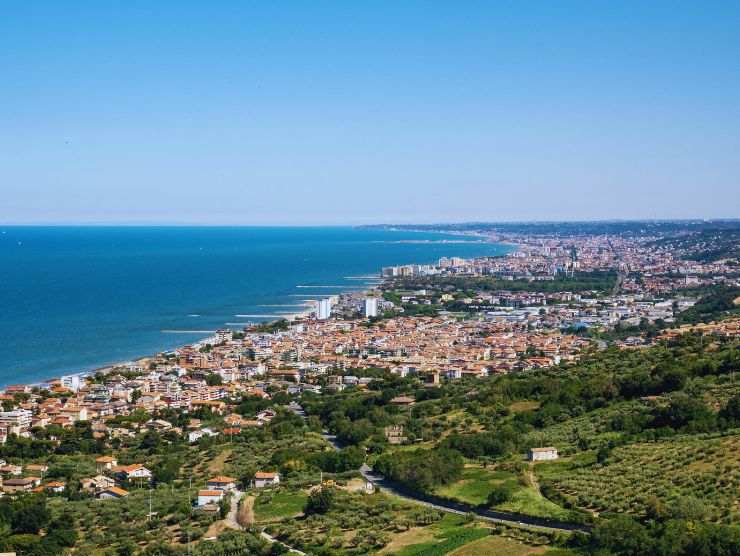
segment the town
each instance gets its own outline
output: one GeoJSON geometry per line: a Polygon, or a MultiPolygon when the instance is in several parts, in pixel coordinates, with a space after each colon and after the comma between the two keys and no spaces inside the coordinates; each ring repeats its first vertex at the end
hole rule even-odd
{"type": "MultiPolygon", "coordinates": [[[[136,493],[158,492],[163,484],[183,489],[189,513],[206,522],[198,534],[171,538],[183,543],[216,537],[224,528],[243,531],[256,523],[244,500],[261,501],[260,491],[280,491],[287,467],[274,458],[246,466],[200,464],[184,475],[181,458],[173,470],[162,446],[182,445],[189,457],[201,458],[210,447],[259,438],[283,421],[309,424],[315,434],[313,450],[352,450],[353,433],[316,412],[323,400],[372,392],[383,377],[396,382],[387,399],[388,415],[400,416],[382,426],[381,442],[397,447],[429,442],[444,429],[401,416],[411,415],[420,399],[437,397],[434,391],[462,384],[474,389],[493,377],[526,376],[548,369],[564,369],[609,348],[634,353],[686,335],[698,334],[736,342],[740,335],[738,259],[732,256],[696,261],[651,236],[628,237],[607,234],[579,236],[490,235],[481,230],[476,234],[514,246],[503,257],[443,258],[435,264],[413,264],[382,268],[378,281],[367,290],[320,298],[312,310],[289,321],[258,324],[240,330],[222,329],[197,343],[92,373],[71,374],[36,385],[14,385],[3,388],[0,426],[2,493],[11,498],[27,493],[48,497],[56,504],[86,497],[114,505],[136,493]],[[70,450],[75,451],[75,472],[58,464],[70,450]],[[716,296],[731,302],[711,306],[716,296]],[[333,447],[331,433],[337,433],[340,442],[333,447]],[[412,392],[428,391],[422,398],[412,392]]],[[[527,457],[532,463],[546,463],[574,453],[571,440],[557,444],[528,444],[527,457]]],[[[374,466],[387,476],[360,475],[362,492],[378,491],[384,479],[405,480],[380,457],[374,466]]],[[[295,546],[295,539],[279,528],[271,530],[270,542],[295,546]]],[[[311,496],[324,491],[324,479],[312,477],[311,496]]],[[[450,437],[473,430],[468,423],[450,437]]],[[[147,519],[160,518],[150,507],[147,519]]],[[[566,521],[566,512],[551,514],[566,521]]],[[[139,546],[149,546],[152,541],[141,539],[139,546]]],[[[368,462],[374,448],[366,446],[368,462]]],[[[526,507],[512,513],[526,515],[526,507]]],[[[555,521],[540,523],[558,528],[555,521]]]]}

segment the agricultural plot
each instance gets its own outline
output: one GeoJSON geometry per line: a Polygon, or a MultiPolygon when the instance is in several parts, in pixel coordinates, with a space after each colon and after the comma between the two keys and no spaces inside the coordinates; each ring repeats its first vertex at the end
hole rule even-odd
{"type": "Polygon", "coordinates": [[[256,499],[254,506],[255,518],[259,522],[273,521],[293,517],[302,513],[304,507],[307,499],[307,495],[300,491],[293,491],[285,489],[279,489],[281,490],[264,492],[256,499]]]}
{"type": "Polygon", "coordinates": [[[60,498],[50,498],[48,506],[55,517],[62,517],[75,525],[81,535],[75,548],[82,553],[100,546],[107,546],[119,548],[134,543],[140,547],[162,541],[174,544],[185,544],[188,539],[195,541],[201,538],[216,517],[199,513],[191,514],[189,498],[187,490],[179,490],[164,486],[151,490],[135,489],[125,500],[105,501],[89,498],[73,501],[66,501],[60,498]],[[150,494],[154,515],[153,519],[148,518],[150,494]]]}
{"type": "Polygon", "coordinates": [[[493,526],[487,523],[471,522],[462,516],[447,514],[443,519],[423,530],[425,540],[417,543],[408,543],[399,548],[399,543],[393,542],[394,550],[383,550],[381,554],[399,556],[526,556],[546,553],[553,541],[552,535],[531,529],[507,526],[502,524],[493,526]]]}
{"type": "Polygon", "coordinates": [[[442,519],[441,513],[435,510],[401,501],[379,493],[373,494],[353,493],[338,489],[331,508],[326,514],[317,514],[295,519],[288,519],[268,525],[267,532],[289,545],[310,553],[315,553],[327,548],[349,556],[358,556],[377,552],[389,543],[394,535],[408,531],[416,527],[425,527],[442,519]]]}
{"type": "Polygon", "coordinates": [[[637,443],[615,449],[604,463],[570,468],[562,463],[538,466],[541,477],[548,478],[556,490],[577,507],[597,512],[624,512],[640,515],[645,515],[648,500],[655,497],[670,509],[681,498],[689,497],[712,502],[706,505],[707,519],[723,523],[739,523],[740,516],[740,431],[731,431],[735,434],[674,437],[669,440],[647,443],[637,443]]]}
{"type": "Polygon", "coordinates": [[[730,398],[740,394],[740,378],[736,379],[732,376],[726,377],[707,377],[702,381],[701,390],[703,390],[702,397],[707,404],[717,410],[725,406],[730,398]]]}
{"type": "Polygon", "coordinates": [[[485,504],[489,494],[494,487],[505,483],[513,488],[517,487],[517,476],[511,472],[501,471],[479,467],[468,466],[464,469],[462,478],[454,483],[436,488],[434,494],[447,498],[453,499],[475,505],[485,504]]]}
{"type": "Polygon", "coordinates": [[[556,446],[561,455],[573,454],[579,450],[601,446],[612,440],[619,438],[623,433],[613,430],[614,424],[620,420],[636,415],[646,414],[650,408],[638,401],[629,401],[620,403],[573,418],[527,434],[526,443],[531,446],[556,446]]]}
{"type": "Polygon", "coordinates": [[[495,468],[486,468],[469,466],[464,469],[462,478],[454,483],[435,489],[434,494],[475,505],[486,505],[490,492],[497,487],[506,487],[511,493],[510,500],[495,506],[495,509],[540,517],[556,519],[567,519],[570,515],[570,511],[563,508],[543,497],[535,486],[528,481],[524,474],[495,468]]]}
{"type": "Polygon", "coordinates": [[[517,541],[503,537],[490,535],[468,544],[450,553],[453,556],[531,556],[547,553],[547,548],[543,547],[536,547],[521,543],[517,541]]]}

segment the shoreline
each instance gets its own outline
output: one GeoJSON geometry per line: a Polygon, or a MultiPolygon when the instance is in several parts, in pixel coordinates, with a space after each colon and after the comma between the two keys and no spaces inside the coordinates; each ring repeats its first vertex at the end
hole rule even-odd
{"type": "MultiPolygon", "coordinates": [[[[282,314],[262,315],[258,317],[268,319],[261,323],[249,323],[250,325],[259,324],[267,324],[282,320],[286,320],[292,324],[299,320],[308,320],[316,308],[320,299],[336,296],[347,293],[364,294],[382,285],[385,281],[379,270],[378,273],[359,276],[349,276],[343,278],[366,282],[360,287],[359,283],[327,286],[320,285],[314,286],[298,284],[294,287],[298,289],[304,288],[317,290],[316,294],[307,294],[312,298],[309,303],[303,304],[304,310],[282,314]],[[337,289],[342,291],[319,295],[321,289],[337,289]]],[[[203,336],[190,343],[179,343],[172,347],[155,352],[151,352],[124,360],[108,363],[66,373],[62,372],[49,378],[33,380],[28,382],[19,381],[0,384],[0,392],[4,392],[9,386],[25,386],[33,388],[59,380],[63,377],[88,377],[100,373],[108,374],[117,368],[132,365],[146,366],[146,363],[158,354],[180,349],[186,345],[201,346],[214,336],[203,336]]],[[[454,236],[476,237],[477,241],[437,240],[407,240],[400,243],[442,243],[452,245],[463,243],[488,244],[506,245],[515,248],[516,246],[503,243],[495,240],[483,234],[438,231],[433,233],[454,236]]],[[[221,328],[236,330],[237,323],[224,323],[221,328]]],[[[430,232],[425,230],[404,230],[416,232],[430,232]]],[[[210,334],[216,334],[214,329],[210,334]]],[[[242,326],[238,331],[244,330],[242,326]]],[[[281,304],[276,303],[276,308],[281,304]]],[[[244,318],[248,318],[245,313],[244,318]]]]}
{"type": "MultiPolygon", "coordinates": [[[[4,393],[6,388],[13,386],[22,386],[34,388],[59,380],[63,377],[78,377],[82,378],[100,374],[109,374],[118,368],[133,365],[145,367],[147,362],[159,354],[180,349],[187,345],[191,345],[197,348],[206,344],[214,336],[206,336],[188,344],[179,344],[175,347],[157,352],[135,357],[127,360],[107,364],[89,369],[67,373],[34,382],[19,382],[0,385],[0,392],[4,393]]],[[[253,324],[269,324],[284,320],[292,324],[299,320],[308,320],[318,304],[318,299],[308,304],[304,304],[305,310],[293,313],[269,315],[270,320],[266,320],[264,323],[250,323],[253,324]]],[[[325,296],[315,296],[321,298],[330,297],[347,293],[361,293],[365,294],[383,282],[382,278],[373,278],[369,276],[365,279],[373,280],[373,284],[367,284],[361,289],[356,289],[358,285],[346,285],[351,289],[325,296]]],[[[233,324],[225,323],[224,328],[236,331],[233,324]]],[[[267,314],[259,318],[268,318],[267,314]]],[[[295,286],[298,287],[314,287],[312,286],[295,286]]],[[[343,286],[329,286],[338,288],[343,286]]],[[[212,334],[216,333],[215,329],[212,334]]]]}

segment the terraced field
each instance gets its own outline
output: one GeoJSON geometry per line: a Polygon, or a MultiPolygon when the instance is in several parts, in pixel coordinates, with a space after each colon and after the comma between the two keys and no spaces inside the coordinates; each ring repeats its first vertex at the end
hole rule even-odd
{"type": "Polygon", "coordinates": [[[672,507],[681,497],[693,497],[699,500],[712,500],[705,508],[709,520],[725,523],[740,523],[740,431],[734,430],[730,434],[675,437],[667,441],[633,444],[615,449],[605,463],[567,469],[567,465],[538,466],[538,474],[551,480],[553,487],[578,507],[598,512],[624,512],[645,515],[648,499],[655,497],[668,507],[672,507]]]}
{"type": "Polygon", "coordinates": [[[620,417],[646,413],[650,410],[646,405],[638,401],[628,401],[605,408],[590,412],[584,415],[570,419],[564,422],[555,424],[538,431],[531,432],[527,436],[527,443],[533,446],[557,446],[560,453],[564,455],[571,454],[581,449],[597,447],[621,436],[621,432],[612,431],[611,423],[620,417]]]}

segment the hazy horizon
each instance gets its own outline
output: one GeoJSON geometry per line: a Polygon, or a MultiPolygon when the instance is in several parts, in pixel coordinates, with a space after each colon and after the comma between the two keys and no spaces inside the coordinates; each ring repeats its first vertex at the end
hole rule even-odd
{"type": "Polygon", "coordinates": [[[63,3],[43,1],[6,7],[0,25],[0,66],[4,79],[0,95],[0,225],[341,225],[482,222],[718,219],[740,217],[740,71],[740,4],[731,2],[591,2],[484,4],[410,2],[338,3],[129,3],[117,6],[77,1],[63,3]]]}

